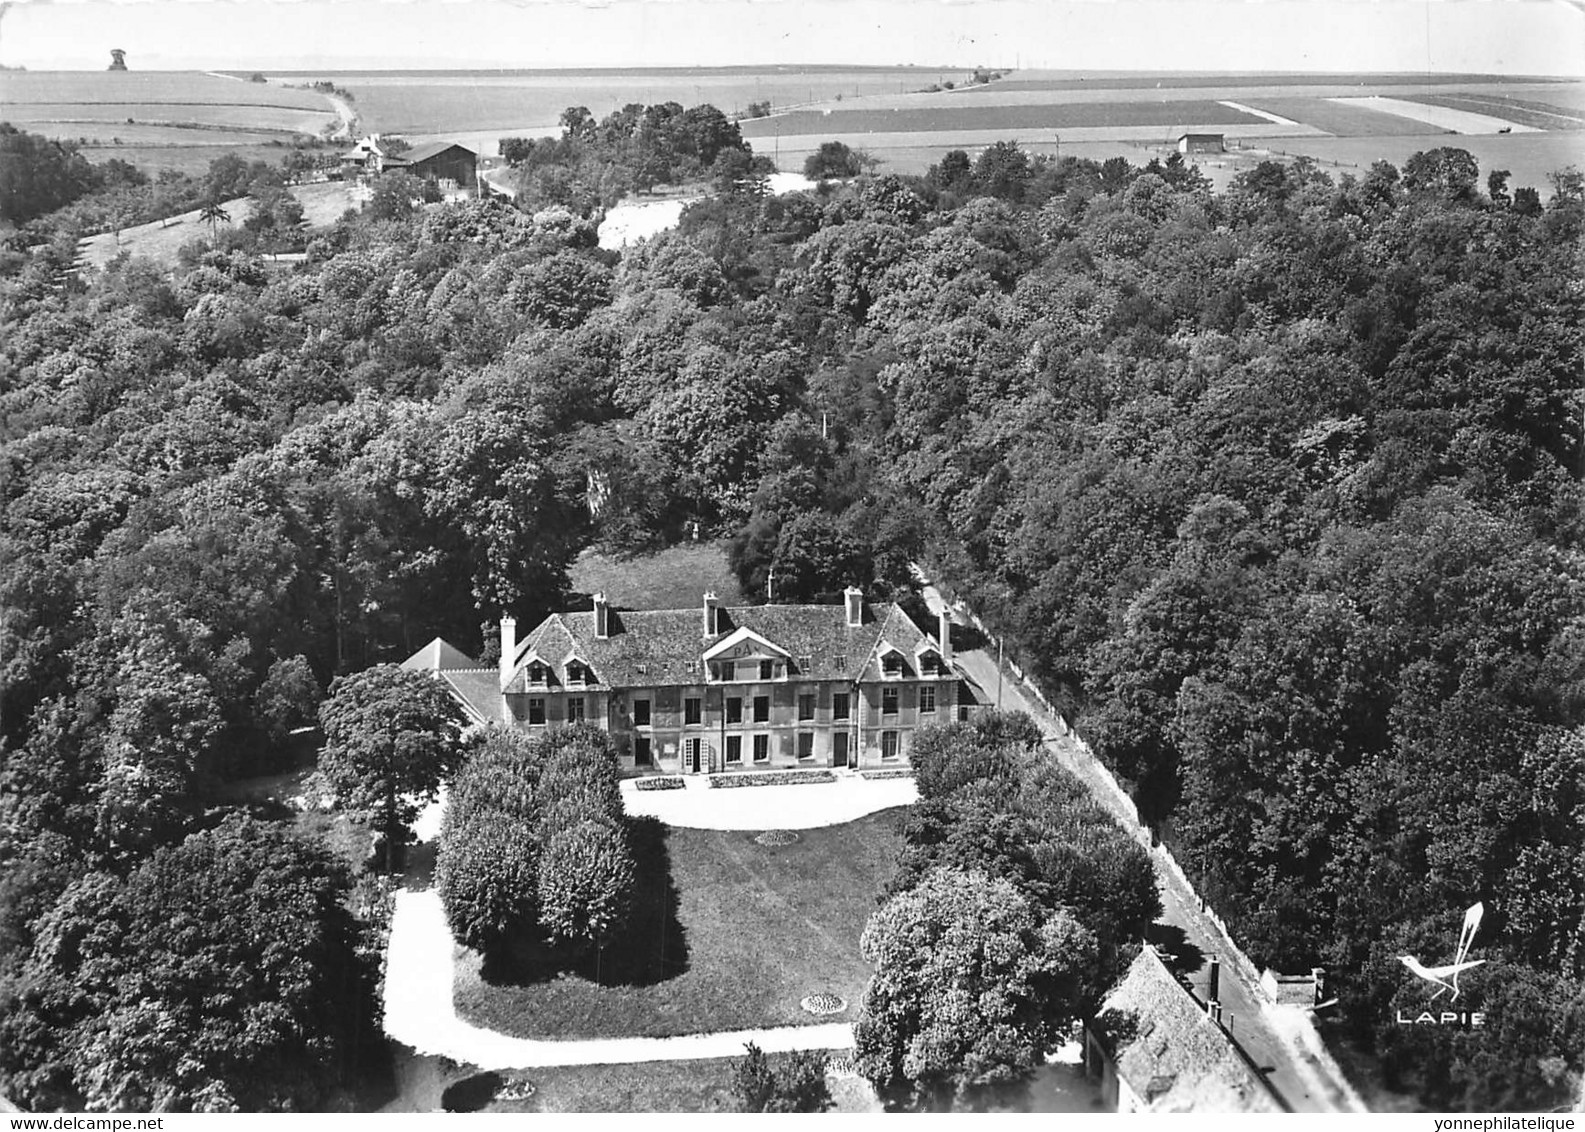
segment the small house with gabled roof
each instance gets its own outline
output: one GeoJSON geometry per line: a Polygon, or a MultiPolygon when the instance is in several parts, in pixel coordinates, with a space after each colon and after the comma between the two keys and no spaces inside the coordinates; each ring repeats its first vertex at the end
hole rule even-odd
{"type": "Polygon", "coordinates": [[[432,671],[450,687],[472,719],[531,730],[585,721],[611,732],[630,773],[715,773],[797,767],[868,768],[906,765],[912,734],[919,726],[965,718],[986,699],[953,662],[948,620],[942,615],[934,638],[920,629],[898,604],[866,604],[860,590],[849,588],[841,605],[778,605],[725,607],[709,592],[696,610],[619,610],[598,593],[590,610],[551,614],[519,639],[514,618],[502,618],[499,667],[487,670],[439,639],[409,658],[404,667],[432,671]]]}

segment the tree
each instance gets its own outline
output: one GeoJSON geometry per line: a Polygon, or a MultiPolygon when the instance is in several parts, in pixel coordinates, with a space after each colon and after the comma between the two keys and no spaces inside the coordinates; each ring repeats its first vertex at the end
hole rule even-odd
{"type": "Polygon", "coordinates": [[[547,841],[540,861],[539,880],[540,923],[553,941],[577,950],[601,949],[626,926],[634,897],[635,865],[625,832],[613,821],[589,819],[555,833],[547,841]]]}
{"type": "Polygon", "coordinates": [[[856,177],[863,171],[857,153],[844,143],[835,140],[822,143],[819,148],[806,159],[803,169],[804,175],[812,180],[841,179],[856,177]]]}
{"type": "Polygon", "coordinates": [[[361,1060],[379,1044],[374,1016],[374,971],[360,950],[359,930],[345,906],[351,878],[327,848],[280,826],[237,817],[158,852],[122,879],[94,873],[74,883],[37,923],[36,940],[22,983],[11,986],[0,1019],[0,1069],[11,1093],[30,1108],[70,1107],[104,1111],[204,1111],[327,1110],[337,1088],[355,1081],[361,1060]],[[35,1026],[49,1025],[48,1044],[41,1044],[35,1026]]]}
{"type": "Polygon", "coordinates": [[[326,739],[318,772],[341,808],[369,815],[385,839],[387,871],[394,871],[396,846],[405,842],[421,804],[433,800],[443,779],[451,773],[458,757],[463,714],[444,685],[427,674],[386,664],[336,679],[318,715],[326,739]]]}
{"type": "Polygon", "coordinates": [[[1008,880],[989,880],[983,874],[941,870],[930,874],[914,889],[890,898],[871,918],[861,938],[861,953],[877,970],[865,992],[855,1031],[856,1068],[888,1099],[922,1108],[942,1108],[954,1102],[993,1102],[997,1088],[1025,1083],[1076,1020],[1092,1014],[1101,993],[1095,937],[1062,909],[1045,915],[1008,880]]]}
{"type": "Polygon", "coordinates": [[[209,226],[212,240],[214,238],[218,224],[222,222],[230,223],[230,215],[218,199],[211,199],[204,202],[200,209],[199,221],[209,226]]]}
{"type": "Polygon", "coordinates": [[[746,1044],[746,1056],[734,1065],[731,1092],[739,1111],[755,1113],[805,1113],[826,1111],[833,1103],[825,1076],[829,1056],[822,1051],[796,1051],[783,1058],[779,1069],[758,1046],[751,1042],[746,1044]]]}

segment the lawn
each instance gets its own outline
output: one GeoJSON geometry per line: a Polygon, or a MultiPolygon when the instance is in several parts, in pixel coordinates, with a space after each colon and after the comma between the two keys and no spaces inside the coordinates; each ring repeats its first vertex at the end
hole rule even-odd
{"type": "Polygon", "coordinates": [[[582,1037],[658,1036],[817,1022],[799,1007],[801,998],[823,990],[847,999],[849,1010],[824,1021],[850,1021],[871,971],[859,954],[858,941],[881,885],[891,874],[900,841],[896,829],[902,809],[875,814],[845,825],[802,831],[790,846],[762,846],[752,832],[693,830],[642,823],[636,837],[640,860],[641,912],[627,943],[608,947],[597,972],[545,974],[482,969],[479,955],[459,947],[454,992],[458,1013],[475,1024],[519,1037],[546,1039],[582,1037]]]}
{"type": "Polygon", "coordinates": [[[573,591],[589,594],[603,592],[618,609],[686,609],[700,606],[704,591],[714,591],[726,606],[745,604],[740,588],[726,561],[724,543],[686,543],[652,554],[624,558],[586,550],[568,571],[573,591]]]}

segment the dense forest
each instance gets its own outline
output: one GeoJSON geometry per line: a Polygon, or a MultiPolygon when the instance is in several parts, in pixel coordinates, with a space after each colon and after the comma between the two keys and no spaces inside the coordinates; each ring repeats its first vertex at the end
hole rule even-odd
{"type": "Polygon", "coordinates": [[[712,168],[722,191],[685,211],[680,228],[619,254],[598,249],[593,159],[630,141],[574,115],[563,138],[520,151],[530,211],[498,199],[423,208],[404,192],[306,237],[305,264],[268,265],[246,231],[189,247],[176,270],[125,258],[100,274],[75,271],[70,215],[34,219],[0,254],[0,411],[4,504],[0,837],[0,1079],[24,1105],[213,1107],[321,1104],[365,1031],[322,1012],[300,1026],[325,1051],[296,1094],[256,1096],[226,1035],[239,1026],[286,1073],[303,1048],[278,1037],[321,978],[365,1020],[358,934],[341,916],[351,880],[314,845],[238,818],[217,800],[227,780],[280,768],[335,677],[404,656],[437,634],[484,655],[503,610],[529,621],[569,601],[566,566],[586,546],[636,552],[698,533],[725,540],[748,592],[809,601],[856,581],[875,594],[905,594],[911,561],[923,561],[971,602],[1064,702],[1258,962],[1330,972],[1337,1036],[1374,1055],[1385,1080],[1440,1108],[1562,1105],[1578,1090],[1585,1039],[1585,568],[1582,546],[1581,253],[1585,178],[1565,170],[1546,199],[1450,148],[1336,177],[1303,160],[1253,166],[1220,195],[1177,158],[1145,165],[1031,157],[1012,143],[947,156],[922,179],[881,174],[782,198],[759,192],[748,149],[698,113],[715,149],[678,158],[689,172],[712,168]],[[253,1025],[171,970],[148,910],[181,899],[189,876],[227,889],[201,930],[243,949],[229,918],[309,899],[290,970],[259,974],[253,1025]],[[1484,1028],[1396,1026],[1424,997],[1395,957],[1443,955],[1473,902],[1484,900],[1483,969],[1464,989],[1484,1028]],[[190,1038],[205,1010],[225,1013],[177,1065],[155,1056],[161,1033],[190,1038]]]}

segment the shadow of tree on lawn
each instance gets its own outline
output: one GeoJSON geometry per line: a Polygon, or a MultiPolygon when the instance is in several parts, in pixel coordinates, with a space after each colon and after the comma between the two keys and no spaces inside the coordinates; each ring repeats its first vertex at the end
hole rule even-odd
{"type": "Polygon", "coordinates": [[[686,932],[679,918],[680,894],[672,877],[665,825],[653,817],[625,818],[636,867],[634,906],[627,927],[602,949],[574,951],[549,946],[539,939],[521,941],[507,952],[485,956],[480,974],[486,983],[501,985],[525,985],[549,980],[563,974],[571,974],[605,986],[651,986],[674,978],[688,970],[690,956],[686,932]]]}

